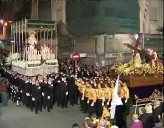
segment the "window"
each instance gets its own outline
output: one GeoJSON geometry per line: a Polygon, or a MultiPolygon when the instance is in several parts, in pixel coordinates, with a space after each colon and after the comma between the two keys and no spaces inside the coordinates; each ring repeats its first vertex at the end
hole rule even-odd
{"type": "Polygon", "coordinates": [[[158,19],[157,14],[157,8],[150,8],[150,14],[149,12],[150,20],[155,21],[157,21],[157,17],[158,19]]]}

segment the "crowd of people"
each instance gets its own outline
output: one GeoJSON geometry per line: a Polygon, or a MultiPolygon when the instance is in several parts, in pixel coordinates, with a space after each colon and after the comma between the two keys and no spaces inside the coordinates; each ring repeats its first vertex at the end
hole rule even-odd
{"type": "MultiPolygon", "coordinates": [[[[110,66],[101,67],[101,68],[94,65],[89,65],[78,63],[75,70],[73,61],[63,60],[59,62],[59,74],[52,74],[44,76],[39,75],[30,77],[22,75],[5,68],[1,68],[0,72],[3,76],[3,80],[1,80],[0,88],[0,92],[5,92],[7,93],[1,95],[2,99],[9,91],[9,98],[15,103],[19,106],[21,102],[32,111],[34,109],[36,114],[43,111],[41,110],[46,108],[49,113],[52,110],[55,104],[60,107],[64,109],[68,107],[68,102],[71,105],[80,104],[81,108],[84,113],[88,113],[88,117],[85,118],[84,123],[84,128],[117,128],[115,127],[122,128],[127,127],[127,115],[129,115],[131,106],[129,90],[125,82],[119,80],[118,84],[119,84],[117,93],[119,98],[121,99],[122,104],[116,106],[115,113],[115,117],[111,119],[111,111],[113,110],[111,104],[113,103],[112,98],[117,81],[117,79],[113,78],[110,73],[110,66]]],[[[161,113],[162,113],[161,105],[158,100],[153,107],[149,105],[145,107],[145,113],[143,107],[137,114],[135,113],[132,118],[134,120],[130,127],[131,128],[152,128],[159,125],[162,117],[161,113]],[[151,109],[151,115],[147,113],[148,108],[151,109]],[[159,112],[155,109],[159,107],[159,112]]],[[[7,105],[7,98],[5,100],[3,99],[5,105],[7,105]]],[[[78,124],[75,124],[74,128],[78,128],[78,124]]]]}
{"type": "MultiPolygon", "coordinates": [[[[132,120],[130,124],[129,123],[129,128],[163,128],[163,123],[164,123],[162,119],[163,119],[162,114],[162,105],[160,101],[159,100],[155,100],[154,104],[146,104],[145,107],[139,107],[137,112],[133,114],[132,114],[131,118],[132,120]]],[[[122,125],[120,126],[118,126],[116,120],[111,120],[109,116],[107,116],[101,115],[103,116],[99,118],[94,114],[93,113],[90,117],[86,117],[84,121],[84,128],[126,128],[127,126],[126,127],[122,125]]]]}

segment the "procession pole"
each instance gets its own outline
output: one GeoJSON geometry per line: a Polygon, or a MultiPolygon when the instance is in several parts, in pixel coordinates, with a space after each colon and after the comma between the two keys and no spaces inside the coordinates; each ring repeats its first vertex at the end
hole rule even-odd
{"type": "Polygon", "coordinates": [[[45,30],[44,32],[44,44],[45,42],[45,30]]]}
{"type": "Polygon", "coordinates": [[[21,48],[21,22],[19,20],[19,45],[18,49],[19,47],[20,58],[20,60],[22,55],[21,48]]]}
{"type": "Polygon", "coordinates": [[[138,97],[135,95],[136,102],[135,107],[135,115],[137,113],[138,101],[138,97]]]}
{"type": "Polygon", "coordinates": [[[23,20],[22,18],[22,23],[21,27],[22,33],[21,32],[22,36],[22,38],[21,36],[22,40],[21,43],[22,41],[21,46],[21,50],[23,53],[22,52],[23,59],[24,61],[24,51],[26,51],[22,49],[24,49],[24,44],[23,46],[24,42],[23,37],[24,34],[23,27],[24,29],[23,24],[23,20]]]}
{"type": "Polygon", "coordinates": [[[46,37],[47,35],[46,40],[48,43],[48,47],[49,45],[49,39],[48,41],[49,32],[50,31],[46,30],[46,35],[47,33],[46,37]]]}
{"type": "Polygon", "coordinates": [[[25,39],[25,61],[27,61],[27,54],[26,51],[27,53],[26,49],[27,43],[26,45],[27,41],[26,43],[27,39],[26,40],[27,36],[26,33],[27,35],[27,24],[26,17],[24,22],[26,23],[24,23],[25,31],[24,30],[25,36],[23,37],[25,37],[24,41],[25,39]]]}
{"type": "Polygon", "coordinates": [[[13,29],[12,27],[13,27],[12,23],[11,22],[11,31],[12,43],[12,56],[13,54],[13,31],[12,33],[13,29]]]}
{"type": "MultiPolygon", "coordinates": [[[[56,27],[55,32],[55,39],[56,37],[55,41],[56,39],[55,44],[55,51],[56,53],[55,52],[56,56],[55,54],[57,60],[58,47],[58,42],[57,31],[57,27],[56,27]]],[[[58,25],[54,25],[56,26],[57,26],[58,25]]]]}
{"type": "Polygon", "coordinates": [[[18,30],[17,25],[17,21],[16,23],[16,44],[17,50],[16,48],[17,53],[16,51],[17,55],[17,61],[18,59],[18,52],[19,54],[18,50],[18,46],[17,35],[17,30],[18,32],[17,28],[18,30]]]}
{"type": "Polygon", "coordinates": [[[53,31],[51,29],[51,37],[50,41],[51,49],[52,51],[52,37],[53,31]]]}
{"type": "Polygon", "coordinates": [[[13,50],[14,54],[15,52],[15,41],[16,43],[15,34],[15,22],[13,25],[13,33],[12,31],[14,40],[13,44],[14,42],[13,47],[14,45],[13,50]]]}
{"type": "Polygon", "coordinates": [[[56,14],[57,15],[55,10],[54,14],[55,12],[55,19],[54,17],[55,23],[55,27],[54,25],[55,29],[55,56],[57,60],[58,47],[58,43],[57,34],[57,18],[56,14]]]}

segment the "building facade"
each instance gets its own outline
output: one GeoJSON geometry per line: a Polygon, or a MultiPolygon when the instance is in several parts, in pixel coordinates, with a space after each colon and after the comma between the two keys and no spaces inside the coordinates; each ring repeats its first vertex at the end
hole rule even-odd
{"type": "MultiPolygon", "coordinates": [[[[147,3],[147,0],[128,0],[119,0],[99,1],[95,2],[95,1],[90,2],[84,1],[55,1],[51,0],[46,5],[42,4],[43,7],[40,7],[39,15],[40,19],[44,19],[55,20],[57,24],[62,23],[67,25],[62,29],[67,29],[69,33],[69,36],[63,35],[59,32],[61,36],[58,36],[58,52],[59,57],[70,57],[70,54],[75,51],[81,53],[81,60],[91,64],[99,63],[99,65],[105,62],[105,64],[111,64],[115,62],[126,62],[130,60],[131,56],[132,50],[126,47],[123,43],[129,43],[133,45],[135,44],[135,40],[134,35],[138,33],[143,33],[143,24],[145,8],[147,3]],[[42,10],[47,9],[47,12],[42,10]]],[[[147,11],[145,21],[145,37],[144,44],[145,48],[152,48],[160,53],[163,51],[163,42],[162,33],[158,31],[158,28],[163,27],[163,0],[148,0],[148,8],[147,11]]]]}

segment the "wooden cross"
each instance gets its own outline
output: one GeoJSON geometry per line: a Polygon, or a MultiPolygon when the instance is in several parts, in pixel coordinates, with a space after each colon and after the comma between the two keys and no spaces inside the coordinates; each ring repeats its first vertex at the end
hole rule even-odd
{"type": "MultiPolygon", "coordinates": [[[[155,59],[154,56],[155,55],[150,55],[144,50],[142,50],[138,49],[138,47],[140,43],[140,38],[142,37],[139,37],[136,41],[136,42],[135,46],[133,46],[127,43],[124,43],[124,45],[125,45],[129,48],[135,51],[134,52],[133,59],[136,55],[136,53],[140,53],[138,54],[146,56],[151,60],[155,59]]],[[[156,62],[157,60],[157,62],[162,63],[162,61],[157,58],[156,62]]]]}
{"type": "Polygon", "coordinates": [[[140,36],[139,36],[136,41],[135,46],[133,50],[134,50],[133,56],[133,60],[134,58],[138,52],[137,50],[140,44],[140,36]]]}

